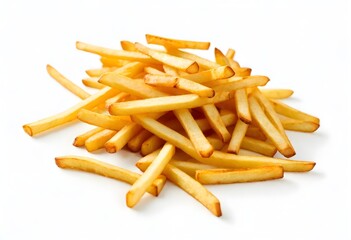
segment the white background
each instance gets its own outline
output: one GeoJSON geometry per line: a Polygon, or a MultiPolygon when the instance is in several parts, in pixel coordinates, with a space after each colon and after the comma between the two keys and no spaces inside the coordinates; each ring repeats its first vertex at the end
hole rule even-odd
{"type": "Polygon", "coordinates": [[[0,4],[0,111],[1,162],[0,169],[0,239],[151,239],[323,239],[350,239],[350,176],[350,71],[350,16],[350,6],[344,1],[156,1],[28,1],[2,0],[0,4]],[[64,110],[80,100],[55,83],[46,73],[45,66],[49,63],[78,84],[85,75],[84,70],[100,66],[97,56],[75,50],[75,41],[79,40],[109,47],[119,48],[119,40],[126,40],[144,42],[144,33],[150,33],[177,38],[211,41],[211,52],[204,55],[212,57],[213,47],[218,47],[224,51],[230,46],[237,51],[236,59],[244,66],[251,67],[254,74],[266,75],[270,77],[269,87],[292,88],[296,93],[287,103],[321,118],[321,128],[314,134],[288,133],[298,154],[293,158],[317,161],[315,169],[311,172],[302,174],[286,173],[284,179],[268,182],[207,187],[221,200],[223,217],[217,218],[191,197],[168,182],[159,198],[145,196],[133,210],[125,206],[125,193],[130,189],[128,185],[109,179],[84,173],[59,169],[54,162],[54,156],[73,154],[89,156],[124,167],[136,170],[133,165],[138,157],[125,151],[111,155],[100,152],[93,155],[71,145],[75,136],[92,127],[78,123],[32,138],[23,132],[22,125],[64,110]]]}

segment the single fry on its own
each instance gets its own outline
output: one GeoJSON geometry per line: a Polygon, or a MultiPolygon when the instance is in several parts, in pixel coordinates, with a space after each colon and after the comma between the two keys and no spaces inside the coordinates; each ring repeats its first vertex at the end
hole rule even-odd
{"type": "Polygon", "coordinates": [[[166,46],[170,46],[176,48],[183,48],[198,49],[207,50],[210,46],[210,42],[191,41],[187,40],[182,40],[167,38],[149,34],[146,34],[146,39],[148,44],[154,44],[166,46]]]}
{"type": "Polygon", "coordinates": [[[284,129],[288,130],[304,132],[312,132],[316,131],[319,127],[319,124],[318,124],[314,122],[304,121],[295,119],[287,118],[283,118],[285,119],[281,119],[282,124],[284,128],[284,129]]]}
{"type": "Polygon", "coordinates": [[[114,153],[120,150],[127,144],[129,140],[142,130],[142,127],[138,125],[135,123],[130,123],[126,125],[104,144],[106,151],[110,153],[114,153]]]}
{"type": "Polygon", "coordinates": [[[246,132],[248,128],[248,125],[239,119],[237,121],[233,132],[228,146],[228,152],[238,154],[242,142],[245,136],[246,132]]]}
{"type": "Polygon", "coordinates": [[[190,73],[195,73],[199,71],[199,67],[197,63],[197,62],[184,58],[178,57],[162,52],[149,48],[139,43],[135,43],[136,48],[142,53],[148,55],[152,58],[162,63],[190,73]]]}
{"type": "Polygon", "coordinates": [[[90,137],[94,135],[99,132],[103,131],[104,129],[105,128],[97,127],[93,129],[86,132],[82,134],[81,134],[74,139],[73,145],[77,147],[80,147],[85,145],[85,141],[90,137]]]}
{"type": "Polygon", "coordinates": [[[281,133],[268,118],[263,110],[257,101],[252,95],[249,99],[249,101],[251,112],[253,117],[260,127],[260,128],[269,140],[277,147],[278,151],[284,155],[286,157],[290,157],[296,154],[290,143],[286,141],[286,140],[281,133]]]}
{"type": "Polygon", "coordinates": [[[279,99],[289,98],[294,92],[293,90],[289,89],[260,89],[261,93],[268,98],[279,99]]]}
{"type": "Polygon", "coordinates": [[[163,147],[158,155],[146,170],[137,181],[133,184],[131,188],[128,192],[126,196],[126,202],[128,207],[134,207],[139,201],[145,192],[151,185],[154,180],[160,175],[167,164],[174,154],[175,152],[175,148],[173,144],[166,143],[163,147]]]}
{"type": "Polygon", "coordinates": [[[284,171],[293,172],[304,172],[312,170],[315,165],[314,162],[307,161],[289,160],[276,158],[266,157],[240,156],[228,153],[224,153],[219,151],[214,151],[212,155],[208,158],[204,158],[198,155],[190,140],[177,132],[167,127],[156,120],[145,116],[135,115],[131,117],[135,122],[141,125],[146,129],[159,137],[172,144],[179,148],[195,159],[203,163],[220,167],[229,168],[248,168],[265,166],[276,165],[284,167],[284,171]]]}
{"type": "Polygon", "coordinates": [[[283,168],[279,166],[268,166],[264,167],[255,168],[247,169],[215,169],[201,170],[197,170],[195,176],[196,180],[203,184],[222,184],[237,183],[252,182],[270,180],[276,179],[283,178],[284,174],[283,168]]]}
{"type": "MultiPolygon", "coordinates": [[[[222,214],[219,200],[209,191],[200,183],[178,168],[169,163],[165,167],[162,173],[166,176],[166,178],[182,189],[202,204],[214,214],[215,216],[220,217],[222,214]]],[[[148,168],[147,164],[142,164],[137,166],[144,172],[148,168]]]]}
{"type": "Polygon", "coordinates": [[[54,79],[65,88],[77,96],[82,99],[85,99],[89,97],[91,95],[81,88],[65,77],[63,75],[50,65],[48,64],[46,68],[47,68],[47,71],[52,78],[54,79]]]}
{"type": "Polygon", "coordinates": [[[103,102],[107,99],[117,94],[116,90],[109,87],[105,87],[105,88],[94,94],[77,104],[63,112],[28,124],[23,125],[23,129],[28,135],[32,136],[36,135],[40,133],[67,123],[72,121],[76,119],[78,112],[82,109],[91,109],[103,102]]]}
{"type": "MultiPolygon", "coordinates": [[[[86,157],[69,155],[70,156],[64,156],[56,157],[55,160],[57,166],[64,169],[71,169],[98,174],[99,175],[111,178],[131,184],[133,184],[140,176],[140,174],[131,171],[126,169],[122,168],[100,161],[90,158],[86,157]]],[[[166,181],[164,176],[160,175],[151,185],[146,191],[155,196],[158,196],[162,189],[166,181]]]]}
{"type": "Polygon", "coordinates": [[[88,152],[92,152],[97,150],[103,148],[105,143],[114,136],[117,132],[117,131],[106,129],[103,130],[89,137],[85,142],[85,146],[88,152]]]}
{"type": "Polygon", "coordinates": [[[107,129],[113,130],[117,131],[121,129],[125,126],[131,122],[127,119],[130,117],[120,116],[113,116],[105,114],[102,114],[95,112],[83,109],[81,110],[80,110],[77,116],[79,120],[80,120],[89,124],[90,124],[107,129]]]}
{"type": "Polygon", "coordinates": [[[234,95],[236,110],[237,114],[239,119],[245,123],[248,124],[251,122],[251,117],[250,110],[248,104],[248,99],[246,89],[239,89],[235,91],[235,97],[234,95]]]}

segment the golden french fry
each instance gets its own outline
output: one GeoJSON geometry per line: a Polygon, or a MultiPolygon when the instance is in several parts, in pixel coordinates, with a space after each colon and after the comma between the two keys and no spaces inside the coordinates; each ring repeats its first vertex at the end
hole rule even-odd
{"type": "Polygon", "coordinates": [[[135,123],[130,123],[126,125],[104,144],[106,151],[110,153],[114,153],[122,149],[128,142],[128,141],[142,130],[141,126],[135,123]]]}
{"type": "MultiPolygon", "coordinates": [[[[165,167],[162,173],[166,176],[166,178],[178,186],[186,192],[197,200],[213,213],[215,216],[220,217],[222,214],[219,200],[210,192],[202,185],[187,174],[171,164],[168,163],[165,167]]],[[[150,163],[144,164],[137,166],[143,171],[145,171],[150,163]]]]}
{"type": "Polygon", "coordinates": [[[78,136],[74,139],[73,145],[77,147],[80,147],[85,145],[85,141],[90,137],[103,130],[104,130],[104,129],[100,127],[97,127],[93,129],[82,134],[78,136]]]}
{"type": "Polygon", "coordinates": [[[287,118],[283,118],[285,119],[281,119],[281,122],[284,128],[284,129],[289,130],[303,132],[312,132],[316,131],[319,127],[319,124],[312,122],[304,121],[295,119],[287,118]]]}
{"type": "Polygon", "coordinates": [[[230,140],[231,136],[224,123],[217,109],[214,104],[209,104],[201,107],[202,110],[212,128],[221,139],[223,142],[227,142],[230,140]]]}
{"type": "Polygon", "coordinates": [[[212,134],[212,135],[206,137],[208,141],[212,146],[214,150],[221,150],[223,148],[224,144],[224,143],[221,139],[220,140],[216,134],[212,134]]]}
{"type": "MultiPolygon", "coordinates": [[[[216,68],[220,67],[220,65],[207,59],[200,57],[194,54],[179,50],[179,49],[174,48],[170,47],[166,47],[167,51],[167,53],[171,54],[171,55],[186,59],[188,59],[194,61],[202,68],[207,70],[208,69],[216,68]]],[[[188,73],[192,73],[191,72],[188,72],[188,73]]],[[[196,72],[192,72],[193,73],[195,73],[196,72]]]]}
{"type": "Polygon", "coordinates": [[[116,67],[104,67],[100,68],[94,69],[89,69],[85,71],[89,77],[99,77],[103,74],[108,72],[112,72],[112,71],[116,70],[116,67]]]}
{"type": "Polygon", "coordinates": [[[114,116],[103,114],[98,113],[91,111],[83,109],[81,110],[80,110],[77,116],[79,120],[92,125],[98,126],[103,128],[117,131],[121,129],[128,124],[130,124],[130,120],[127,119],[130,117],[122,116],[114,116]]]}
{"type": "Polygon", "coordinates": [[[265,97],[269,98],[278,99],[282,99],[290,97],[294,92],[293,90],[287,89],[260,89],[260,90],[265,97]]]}
{"type": "Polygon", "coordinates": [[[249,107],[248,102],[247,92],[246,89],[239,89],[235,91],[234,101],[235,100],[236,111],[239,119],[245,123],[248,124],[251,122],[251,116],[249,107]]]}
{"type": "Polygon", "coordinates": [[[162,75],[148,74],[146,76],[145,74],[144,81],[145,83],[154,86],[173,87],[177,86],[176,85],[178,80],[177,81],[177,77],[163,74],[162,75]]]}
{"type": "Polygon", "coordinates": [[[105,88],[94,94],[77,104],[63,112],[37,121],[32,123],[26,124],[23,127],[24,130],[28,135],[33,136],[53,128],[67,123],[72,121],[76,119],[78,112],[82,109],[91,109],[103,102],[107,99],[115,95],[117,92],[116,90],[109,87],[105,87],[105,88]]]}
{"type": "Polygon", "coordinates": [[[273,145],[267,142],[253,138],[248,137],[244,137],[241,143],[240,147],[243,149],[255,152],[266,156],[273,157],[277,151],[277,148],[273,145]]]}
{"type": "Polygon", "coordinates": [[[162,147],[165,143],[165,141],[157,136],[155,135],[153,135],[150,137],[142,143],[141,148],[141,152],[140,152],[142,156],[145,156],[149,154],[162,147]]]}
{"type": "Polygon", "coordinates": [[[82,99],[85,99],[89,97],[91,95],[85,91],[81,88],[65,77],[63,75],[50,65],[48,64],[46,67],[47,71],[52,78],[54,79],[65,88],[77,96],[82,99]]]}
{"type": "Polygon", "coordinates": [[[249,77],[242,78],[234,77],[226,79],[225,78],[226,83],[221,83],[221,81],[219,80],[208,82],[203,85],[210,87],[211,87],[216,91],[234,91],[240,89],[254,87],[259,86],[263,86],[267,84],[269,80],[270,79],[264,76],[251,76],[249,77]]]}
{"type": "Polygon", "coordinates": [[[228,65],[229,67],[229,63],[226,56],[217,48],[215,48],[214,51],[216,63],[222,66],[228,65]]]}
{"type": "Polygon", "coordinates": [[[96,77],[92,78],[93,77],[89,78],[82,79],[82,82],[85,86],[97,89],[104,89],[102,88],[106,87],[106,85],[99,83],[98,80],[100,78],[94,78],[96,77]]]}
{"type": "Polygon", "coordinates": [[[128,147],[132,152],[136,152],[140,151],[141,148],[143,143],[150,137],[153,135],[153,134],[148,131],[144,129],[143,130],[131,139],[130,139],[128,143],[128,147]]]}
{"type": "Polygon", "coordinates": [[[249,137],[264,141],[268,138],[266,137],[259,128],[252,125],[249,125],[249,126],[246,132],[246,136],[249,137]]]}
{"type": "Polygon", "coordinates": [[[158,62],[146,55],[140,52],[136,52],[120,50],[116,50],[102,47],[90,44],[77,41],[76,43],[76,47],[79,51],[80,50],[100,55],[101,56],[116,59],[135,61],[157,64],[158,62]]]}
{"type": "Polygon", "coordinates": [[[296,154],[290,143],[286,141],[286,140],[281,133],[268,118],[263,110],[257,101],[253,96],[249,96],[249,102],[252,116],[258,124],[260,128],[266,136],[277,148],[279,152],[283,154],[286,157],[290,157],[296,154]]]}
{"type": "Polygon", "coordinates": [[[175,152],[175,148],[173,144],[166,143],[158,155],[146,170],[137,181],[133,184],[131,188],[128,192],[126,196],[126,202],[128,207],[134,207],[139,201],[145,192],[151,185],[154,180],[160,175],[167,164],[174,154],[175,152]]]}
{"type": "Polygon", "coordinates": [[[142,53],[147,55],[151,57],[151,58],[168,65],[187,72],[190,73],[195,73],[199,71],[199,67],[197,63],[194,61],[179,57],[176,57],[166,53],[151,49],[139,43],[135,43],[135,47],[142,53]]]}
{"type": "Polygon", "coordinates": [[[105,108],[108,109],[109,109],[110,105],[112,105],[114,103],[123,101],[127,98],[131,96],[130,95],[129,93],[121,92],[119,93],[115,96],[111,98],[106,100],[105,103],[105,108]]]}
{"type": "Polygon", "coordinates": [[[193,81],[199,83],[203,83],[215,80],[228,78],[233,77],[235,73],[232,68],[231,68],[228,66],[221,66],[219,67],[207,70],[192,74],[181,74],[182,77],[193,81]]]}
{"type": "MultiPolygon", "coordinates": [[[[64,169],[72,169],[87,172],[93,173],[110,178],[125,182],[130,184],[134,184],[134,183],[140,176],[140,174],[131,171],[126,169],[122,168],[100,161],[90,158],[86,157],[69,155],[70,156],[64,156],[56,157],[55,160],[57,166],[64,169]]],[[[166,181],[164,176],[160,175],[152,184],[147,190],[151,195],[158,196],[162,189],[166,181]]]]}
{"type": "Polygon", "coordinates": [[[243,168],[276,165],[284,167],[284,171],[299,172],[303,172],[312,170],[315,165],[315,162],[306,161],[290,160],[275,158],[265,157],[243,156],[234,155],[234,154],[225,153],[218,151],[214,151],[212,155],[208,158],[204,158],[197,154],[197,152],[191,143],[191,141],[177,132],[169,128],[157,121],[149,117],[145,116],[137,115],[132,116],[133,121],[139,124],[149,131],[161,138],[169,142],[182,150],[188,154],[195,159],[203,163],[220,167],[231,168],[243,168]]]}
{"type": "Polygon", "coordinates": [[[320,124],[320,119],[309,114],[303,112],[285,104],[277,100],[270,99],[276,112],[287,117],[299,120],[310,122],[312,122],[316,124],[320,124]]]}
{"type": "Polygon", "coordinates": [[[227,50],[226,57],[229,59],[233,59],[235,55],[235,50],[230,48],[227,50]]]}
{"type": "Polygon", "coordinates": [[[120,41],[120,44],[123,50],[127,51],[131,51],[136,52],[138,51],[136,47],[135,48],[135,44],[129,41],[122,40],[124,41],[120,41]]]}
{"type": "Polygon", "coordinates": [[[117,132],[117,131],[106,129],[103,130],[89,137],[85,142],[85,146],[88,152],[92,152],[99,149],[103,148],[105,143],[114,136],[117,132]]]}
{"type": "Polygon", "coordinates": [[[185,48],[196,49],[207,50],[210,46],[210,42],[191,41],[187,40],[182,40],[167,38],[149,34],[146,34],[146,39],[148,44],[154,44],[166,46],[170,46],[176,48],[185,48]]]}
{"type": "Polygon", "coordinates": [[[203,184],[219,184],[240,183],[251,182],[271,180],[276,179],[283,178],[284,174],[283,168],[279,166],[268,166],[264,167],[255,168],[247,169],[217,169],[201,170],[197,170],[195,176],[196,180],[203,184]]]}
{"type": "Polygon", "coordinates": [[[174,96],[157,97],[153,98],[123,102],[112,104],[109,109],[109,112],[114,115],[124,115],[157,112],[162,112],[180,109],[199,107],[207,104],[211,104],[227,100],[233,97],[230,92],[222,92],[217,94],[212,98],[202,98],[195,94],[190,94],[174,96]]]}
{"type": "Polygon", "coordinates": [[[238,119],[236,123],[235,127],[230,140],[227,151],[231,153],[233,153],[238,154],[241,144],[245,136],[246,132],[248,128],[248,125],[239,119],[238,119]]]}
{"type": "Polygon", "coordinates": [[[100,63],[101,62],[103,67],[116,68],[121,67],[129,63],[131,63],[131,61],[127,60],[120,59],[116,58],[106,57],[102,56],[100,59],[100,63]]]}

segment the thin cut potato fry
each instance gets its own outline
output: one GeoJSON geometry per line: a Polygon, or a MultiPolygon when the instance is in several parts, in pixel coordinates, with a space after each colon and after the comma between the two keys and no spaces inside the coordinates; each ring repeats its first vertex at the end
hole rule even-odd
{"type": "MultiPolygon", "coordinates": [[[[220,65],[207,59],[200,57],[194,54],[179,50],[179,49],[168,47],[166,47],[168,53],[175,56],[182,58],[187,59],[194,61],[202,68],[207,70],[208,69],[216,68],[220,67],[220,65]]],[[[190,73],[189,71],[188,73],[190,73]]]]}
{"type": "Polygon", "coordinates": [[[233,59],[235,55],[235,50],[234,50],[230,48],[227,50],[226,57],[229,59],[233,59]]]}
{"type": "Polygon", "coordinates": [[[247,169],[217,169],[201,170],[197,170],[195,176],[196,180],[203,184],[219,184],[240,183],[251,182],[271,180],[276,179],[283,178],[284,174],[283,168],[279,166],[268,166],[264,167],[255,168],[247,169]]]}
{"type": "Polygon", "coordinates": [[[141,62],[157,64],[159,62],[140,52],[134,52],[121,50],[117,50],[106,48],[77,41],[76,43],[76,47],[79,51],[80,50],[100,55],[101,56],[116,59],[135,61],[139,61],[141,62]]]}
{"type": "Polygon", "coordinates": [[[219,66],[221,67],[214,68],[196,73],[192,74],[181,74],[182,77],[193,81],[199,83],[203,83],[215,80],[228,78],[233,77],[235,73],[233,69],[228,66],[219,66]]]}
{"type": "Polygon", "coordinates": [[[105,128],[97,127],[93,129],[82,134],[81,134],[74,139],[73,145],[77,147],[80,147],[85,145],[85,141],[90,137],[94,135],[99,132],[103,131],[104,129],[105,128]]]}
{"type": "Polygon", "coordinates": [[[272,103],[274,108],[277,113],[288,117],[291,118],[304,121],[311,122],[318,124],[320,124],[320,119],[309,114],[303,112],[287,105],[277,100],[270,99],[270,100],[272,103]]]}
{"type": "Polygon", "coordinates": [[[223,92],[215,95],[213,98],[202,98],[195,94],[190,94],[173,96],[157,97],[148,99],[136,100],[132,101],[115,103],[110,106],[109,111],[112,115],[124,115],[157,112],[162,112],[174,110],[179,109],[199,107],[208,104],[215,103],[227,100],[233,97],[230,92],[223,92]]]}
{"type": "Polygon", "coordinates": [[[296,154],[295,153],[295,152],[291,145],[289,141],[288,143],[281,133],[268,118],[263,110],[260,106],[256,99],[252,96],[249,97],[249,101],[251,112],[253,117],[260,127],[268,139],[277,147],[278,151],[284,155],[286,157],[290,157],[296,154]]]}
{"type": "Polygon", "coordinates": [[[227,151],[231,153],[233,153],[238,154],[241,144],[245,136],[246,132],[248,128],[248,125],[239,119],[238,119],[236,123],[235,127],[230,140],[227,151]]]}
{"type": "Polygon", "coordinates": [[[103,114],[98,113],[91,111],[83,109],[81,110],[80,110],[77,116],[79,120],[92,125],[98,126],[103,128],[117,131],[121,129],[125,126],[131,122],[127,119],[130,117],[122,116],[114,116],[103,114]]]}
{"type": "Polygon", "coordinates": [[[260,90],[265,97],[269,98],[278,99],[282,99],[289,98],[294,92],[293,90],[289,89],[260,89],[260,90]]]}
{"type": "Polygon", "coordinates": [[[142,130],[141,126],[135,123],[130,123],[126,125],[104,144],[106,151],[110,153],[114,153],[120,150],[127,144],[129,140],[142,130]]]}
{"type": "Polygon", "coordinates": [[[276,147],[273,145],[267,142],[263,141],[253,138],[247,137],[245,136],[242,141],[240,147],[243,149],[259,153],[260,154],[271,157],[273,157],[277,151],[276,147]]]}
{"type": "Polygon", "coordinates": [[[151,153],[160,148],[165,144],[165,140],[162,139],[155,135],[153,135],[150,137],[142,143],[141,148],[141,152],[140,152],[142,156],[145,156],[151,153]]]}
{"type": "Polygon", "coordinates": [[[127,51],[131,51],[136,52],[138,51],[133,42],[123,40],[119,42],[121,43],[120,44],[123,50],[127,51]]]}
{"type": "Polygon", "coordinates": [[[82,79],[82,82],[85,86],[97,89],[102,89],[107,86],[103,84],[102,84],[97,81],[98,79],[97,77],[96,79],[91,77],[92,78],[88,78],[82,79]]]}
{"type": "Polygon", "coordinates": [[[319,124],[312,122],[305,121],[294,119],[288,118],[284,118],[280,120],[282,121],[281,122],[284,128],[284,129],[289,130],[303,132],[312,132],[316,131],[319,127],[319,124]]]}
{"type": "MultiPolygon", "coordinates": [[[[222,66],[230,65],[225,55],[217,48],[215,48],[214,51],[216,63],[222,66]]],[[[233,67],[232,69],[234,69],[233,67]]]]}
{"type": "MultiPolygon", "coordinates": [[[[197,200],[213,213],[215,216],[220,217],[222,214],[219,200],[210,192],[202,185],[184,172],[179,169],[171,164],[167,164],[164,169],[162,173],[166,176],[166,178],[178,186],[186,192],[197,200]]],[[[143,171],[149,168],[141,169],[143,171]]]]}
{"type": "Polygon", "coordinates": [[[142,176],[133,184],[131,188],[128,192],[126,196],[126,202],[128,207],[134,207],[139,201],[145,192],[151,185],[154,180],[160,175],[167,164],[175,153],[175,148],[173,144],[166,143],[158,155],[146,170],[142,176]]]}
{"type": "Polygon", "coordinates": [[[114,103],[123,101],[127,98],[131,96],[130,95],[129,93],[121,92],[119,93],[115,96],[111,98],[106,100],[105,103],[105,108],[108,109],[109,109],[110,105],[112,105],[114,103]]]}
{"type": "Polygon", "coordinates": [[[91,77],[99,77],[103,74],[105,73],[114,71],[117,68],[115,67],[104,67],[100,68],[94,69],[89,69],[85,71],[88,76],[91,77]]]}
{"type": "Polygon", "coordinates": [[[163,74],[162,75],[148,74],[146,76],[145,74],[144,81],[145,83],[154,86],[173,87],[177,86],[176,85],[178,80],[177,81],[177,77],[163,74]]]}
{"type": "Polygon", "coordinates": [[[235,95],[234,97],[236,109],[237,114],[240,120],[247,124],[251,123],[251,116],[249,107],[248,102],[247,92],[246,89],[239,89],[235,91],[235,95]]]}
{"type": "Polygon", "coordinates": [[[199,127],[188,109],[179,109],[175,111],[174,110],[175,117],[176,116],[186,132],[190,139],[194,147],[199,155],[206,158],[212,155],[213,151],[213,147],[208,141],[199,127]]]}
{"type": "Polygon", "coordinates": [[[254,87],[259,86],[263,86],[267,84],[269,80],[270,79],[264,76],[251,76],[240,80],[236,80],[239,78],[233,77],[228,79],[229,81],[226,83],[219,85],[218,86],[219,82],[218,80],[205,83],[206,86],[211,87],[216,91],[232,91],[240,89],[254,87]],[[231,79],[232,79],[234,80],[232,82],[231,79]]]}
{"type": "Polygon", "coordinates": [[[185,48],[196,49],[207,50],[210,46],[210,42],[191,41],[187,40],[182,40],[167,38],[149,34],[146,34],[146,39],[148,44],[154,44],[166,46],[170,46],[176,48],[185,48]]]}
{"type": "MultiPolygon", "coordinates": [[[[87,172],[93,173],[110,178],[125,182],[130,184],[134,184],[134,183],[140,176],[140,174],[131,171],[126,169],[122,168],[100,161],[91,158],[78,156],[68,155],[70,156],[64,156],[56,157],[55,160],[57,166],[64,169],[72,169],[87,172]]],[[[162,189],[166,181],[164,176],[160,175],[152,184],[147,190],[151,195],[158,196],[162,189]]]]}
{"type": "Polygon", "coordinates": [[[231,136],[224,123],[217,109],[214,104],[208,104],[201,107],[201,108],[207,119],[212,128],[215,132],[221,139],[223,142],[227,142],[230,140],[231,136]]]}
{"type": "Polygon", "coordinates": [[[194,61],[189,60],[184,58],[172,56],[172,55],[162,52],[151,49],[139,43],[135,43],[136,48],[142,53],[147,55],[156,60],[165,64],[190,73],[195,73],[199,71],[199,68],[198,64],[194,61]]]}
{"type": "Polygon", "coordinates": [[[89,97],[91,95],[85,91],[81,88],[65,77],[63,75],[50,65],[48,64],[46,67],[47,71],[52,78],[54,79],[65,88],[77,96],[82,99],[85,99],[89,97]]]}
{"type": "Polygon", "coordinates": [[[131,63],[131,61],[119,59],[117,58],[106,57],[102,56],[100,59],[100,63],[101,62],[103,67],[105,67],[116,68],[121,67],[129,63],[131,63]]]}
{"type": "Polygon", "coordinates": [[[115,95],[117,92],[116,90],[109,87],[106,87],[95,94],[94,94],[77,104],[63,112],[37,121],[35,122],[23,125],[23,129],[28,135],[32,136],[36,135],[40,133],[67,123],[72,121],[76,119],[78,112],[82,109],[91,109],[103,102],[107,99],[115,95]]]}
{"type": "Polygon", "coordinates": [[[145,141],[150,137],[153,135],[153,134],[148,131],[144,129],[142,131],[138,133],[138,134],[128,141],[128,148],[133,152],[137,152],[141,150],[141,147],[144,141],[145,141]]]}
{"type": "Polygon", "coordinates": [[[97,150],[103,148],[105,143],[114,136],[117,132],[117,131],[106,129],[103,130],[95,134],[88,138],[85,142],[85,146],[88,152],[92,152],[97,150]]]}
{"type": "Polygon", "coordinates": [[[315,165],[315,162],[306,161],[290,160],[275,158],[265,157],[243,156],[234,155],[234,154],[225,153],[218,151],[214,151],[212,155],[208,158],[204,158],[198,155],[195,149],[192,145],[189,139],[183,136],[177,132],[169,128],[157,121],[151,118],[145,116],[137,115],[132,116],[133,121],[141,125],[146,129],[161,138],[169,142],[182,150],[197,160],[203,163],[220,167],[239,168],[257,167],[264,166],[276,165],[284,167],[284,171],[299,172],[304,172],[312,170],[315,165]]]}

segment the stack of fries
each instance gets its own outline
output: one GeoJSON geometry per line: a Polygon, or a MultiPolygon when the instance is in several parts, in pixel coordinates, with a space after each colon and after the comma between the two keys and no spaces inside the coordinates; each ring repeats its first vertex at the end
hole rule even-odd
{"type": "Polygon", "coordinates": [[[147,44],[159,45],[163,48],[156,49],[137,43],[121,41],[122,50],[115,50],[80,42],[76,42],[77,49],[99,55],[102,63],[102,68],[86,70],[90,78],[82,79],[85,86],[97,89],[96,93],[91,95],[65,77],[48,64],[47,70],[50,75],[67,89],[83,100],[59,114],[22,126],[27,134],[33,136],[53,128],[78,119],[95,127],[89,131],[81,134],[75,138],[73,145],[77,147],[85,147],[90,153],[102,148],[111,154],[125,148],[133,152],[140,152],[143,157],[135,164],[144,174],[137,173],[93,159],[79,156],[64,156],[55,158],[58,167],[87,171],[123,181],[133,185],[126,195],[127,207],[135,206],[146,191],[157,197],[168,179],[200,202],[216,216],[221,216],[220,201],[202,184],[222,184],[261,181],[282,178],[285,171],[290,172],[308,172],[315,166],[315,162],[273,158],[277,151],[287,158],[294,156],[295,151],[286,134],[286,130],[305,132],[313,132],[319,128],[319,119],[282,103],[279,99],[291,97],[293,91],[286,89],[263,89],[270,79],[265,76],[251,76],[251,68],[242,67],[234,58],[235,50],[229,49],[225,54],[216,48],[214,52],[215,62],[180,49],[198,49],[207,50],[210,46],[210,42],[203,42],[172,39],[146,34],[147,44]]]}

